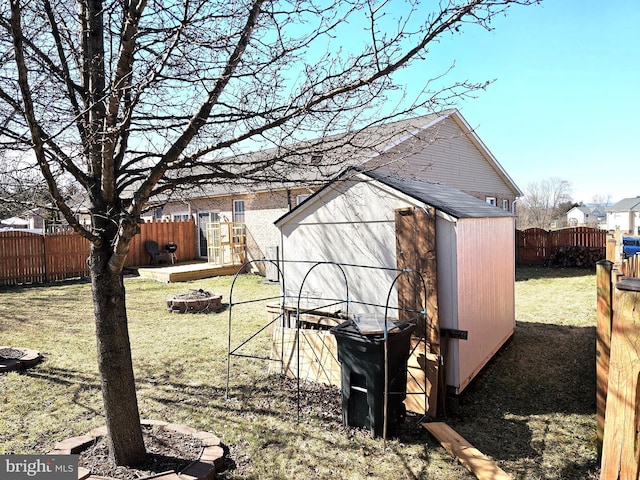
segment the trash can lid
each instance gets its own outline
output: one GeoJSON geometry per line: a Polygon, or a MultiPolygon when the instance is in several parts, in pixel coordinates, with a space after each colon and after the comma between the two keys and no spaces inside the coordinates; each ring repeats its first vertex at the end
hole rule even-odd
{"type": "MultiPolygon", "coordinates": [[[[356,322],[354,319],[350,319],[330,329],[330,333],[343,337],[358,338],[362,339],[367,338],[371,340],[383,339],[383,326],[370,328],[366,327],[358,327],[356,322]]],[[[389,335],[398,334],[396,333],[404,332],[409,326],[413,327],[415,325],[404,322],[396,323],[389,319],[387,325],[389,335]]]]}
{"type": "Polygon", "coordinates": [[[386,326],[387,333],[393,333],[399,331],[399,329],[394,320],[372,313],[353,314],[353,321],[355,326],[360,333],[364,335],[375,334],[383,334],[386,326]]]}

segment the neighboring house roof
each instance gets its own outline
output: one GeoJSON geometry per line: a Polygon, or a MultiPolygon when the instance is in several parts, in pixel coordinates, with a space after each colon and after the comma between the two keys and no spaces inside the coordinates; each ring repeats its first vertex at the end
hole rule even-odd
{"type": "Polygon", "coordinates": [[[1,220],[0,219],[0,224],[13,227],[21,225],[28,226],[29,222],[23,218],[17,217],[13,217],[1,220]]]}
{"type": "MultiPolygon", "coordinates": [[[[384,124],[373,125],[361,130],[282,146],[257,152],[242,154],[237,156],[237,163],[261,161],[265,162],[273,158],[285,157],[286,161],[277,164],[266,172],[265,178],[279,179],[275,181],[263,181],[255,180],[250,182],[237,179],[229,183],[211,183],[196,187],[189,187],[187,194],[189,198],[203,198],[224,195],[297,187],[317,187],[325,184],[347,168],[357,166],[372,169],[386,169],[402,156],[406,157],[425,148],[429,143],[437,139],[437,133],[427,134],[431,132],[437,132],[437,125],[447,119],[452,119],[464,134],[473,144],[515,196],[522,196],[522,192],[462,116],[455,108],[441,112],[384,124]],[[317,165],[313,164],[314,152],[320,152],[324,160],[317,165]]],[[[153,200],[162,201],[167,199],[157,197],[153,200]]]]}
{"type": "Polygon", "coordinates": [[[513,214],[447,185],[400,177],[377,171],[366,171],[361,168],[353,168],[345,171],[329,184],[324,187],[289,212],[273,222],[278,225],[289,217],[295,215],[301,208],[307,208],[328,189],[334,188],[336,183],[345,180],[352,180],[357,175],[363,181],[376,181],[410,197],[421,203],[434,207],[438,210],[458,219],[469,218],[488,218],[513,217],[513,214]]]}
{"type": "Polygon", "coordinates": [[[585,215],[591,215],[592,213],[592,209],[586,206],[576,206],[569,210],[567,213],[569,213],[575,210],[577,210],[581,212],[585,215]]]}
{"type": "Polygon", "coordinates": [[[640,211],[640,197],[634,197],[630,198],[626,198],[618,202],[612,206],[606,209],[607,212],[621,212],[636,211],[640,211]]]}

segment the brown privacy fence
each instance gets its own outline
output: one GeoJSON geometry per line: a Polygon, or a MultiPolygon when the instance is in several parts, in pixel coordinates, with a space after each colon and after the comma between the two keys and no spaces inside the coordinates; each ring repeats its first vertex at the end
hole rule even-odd
{"type": "MultiPolygon", "coordinates": [[[[626,276],[619,267],[625,267],[624,263],[618,266],[607,259],[597,263],[597,306],[596,373],[597,433],[601,458],[601,480],[636,479],[640,477],[640,457],[637,446],[638,427],[640,420],[640,316],[640,281],[637,270],[628,272],[633,273],[635,277],[626,276]]],[[[640,255],[635,255],[635,261],[627,263],[626,267],[636,268],[640,255]]]]}
{"type": "Polygon", "coordinates": [[[640,254],[637,254],[622,260],[619,269],[622,275],[628,278],[640,278],[640,254]]]}
{"type": "Polygon", "coordinates": [[[521,265],[541,265],[547,263],[552,256],[561,248],[580,247],[591,249],[602,249],[595,255],[599,254],[599,258],[604,259],[606,254],[607,231],[589,227],[574,227],[557,230],[547,231],[542,229],[534,228],[523,230],[516,230],[516,262],[521,265]]]}
{"type": "Polygon", "coordinates": [[[40,283],[87,275],[88,269],[86,262],[89,246],[89,242],[78,234],[71,232],[58,233],[49,235],[43,235],[26,232],[12,231],[10,232],[0,232],[0,284],[7,285],[26,283],[40,283]]]}
{"type": "MultiPolygon", "coordinates": [[[[75,232],[65,232],[43,235],[26,232],[11,231],[9,232],[0,232],[0,285],[11,285],[27,283],[42,283],[89,275],[89,269],[86,262],[89,252],[89,241],[75,232]]],[[[195,229],[193,220],[172,222],[155,222],[140,224],[141,232],[132,239],[126,263],[127,266],[149,265],[149,257],[145,250],[144,243],[148,240],[155,240],[161,248],[170,241],[178,245],[176,256],[178,261],[194,260],[195,256],[195,229]]]]}
{"type": "Polygon", "coordinates": [[[150,264],[150,256],[146,253],[144,245],[145,241],[150,240],[156,241],[161,249],[169,242],[175,243],[178,247],[176,254],[177,261],[189,261],[195,259],[195,225],[193,220],[185,221],[171,221],[149,222],[140,225],[141,229],[140,233],[133,238],[127,258],[126,266],[138,266],[150,264]]]}

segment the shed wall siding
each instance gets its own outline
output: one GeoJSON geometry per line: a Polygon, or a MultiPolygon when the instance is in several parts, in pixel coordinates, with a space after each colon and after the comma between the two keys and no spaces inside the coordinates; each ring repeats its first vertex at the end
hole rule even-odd
{"type": "MultiPolygon", "coordinates": [[[[429,181],[445,184],[478,197],[483,196],[496,196],[499,200],[508,198],[510,205],[516,194],[508,186],[498,172],[493,168],[475,145],[453,120],[449,118],[438,124],[435,128],[435,140],[419,151],[410,153],[407,159],[399,161],[399,166],[411,163],[411,174],[429,181]]],[[[400,156],[397,151],[404,149],[416,149],[416,144],[412,141],[405,144],[401,144],[389,151],[389,155],[395,153],[396,157],[400,156]]]]}
{"type": "Polygon", "coordinates": [[[457,251],[458,271],[458,329],[468,330],[468,340],[452,340],[458,343],[459,359],[460,390],[464,389],[469,382],[512,334],[515,327],[515,270],[514,221],[512,217],[497,219],[462,219],[458,221],[457,251]]]}
{"type": "MultiPolygon", "coordinates": [[[[295,217],[295,221],[288,222],[282,226],[283,259],[298,262],[315,262],[324,261],[396,269],[394,209],[412,206],[405,199],[382,194],[369,183],[350,183],[342,195],[336,190],[329,190],[317,204],[320,208],[308,209],[295,217]]],[[[348,281],[348,295],[350,300],[384,305],[389,289],[397,275],[396,271],[343,267],[348,281]]],[[[343,277],[338,267],[331,265],[322,265],[315,268],[302,287],[303,291],[320,293],[323,298],[345,299],[347,292],[343,277]]],[[[285,279],[285,289],[299,289],[304,276],[311,267],[312,263],[285,263],[283,267],[285,279]]],[[[369,306],[355,305],[350,310],[362,312],[377,310],[369,306]]],[[[393,293],[390,300],[390,306],[397,307],[397,293],[393,293]]]]}

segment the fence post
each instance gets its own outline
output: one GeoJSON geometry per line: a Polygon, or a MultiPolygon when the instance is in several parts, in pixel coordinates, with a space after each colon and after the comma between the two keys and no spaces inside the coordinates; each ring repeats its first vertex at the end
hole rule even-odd
{"type": "Polygon", "coordinates": [[[637,480],[640,469],[640,449],[636,449],[637,435],[640,425],[640,378],[640,312],[640,279],[624,279],[616,284],[614,319],[611,335],[611,349],[607,398],[603,448],[602,457],[601,480],[637,480]]]}
{"type": "Polygon", "coordinates": [[[41,235],[42,247],[42,257],[43,267],[44,281],[45,283],[49,282],[49,278],[48,257],[47,259],[48,251],[47,247],[48,245],[48,235],[46,232],[41,235]]]}
{"type": "Polygon", "coordinates": [[[616,259],[616,239],[612,237],[607,239],[606,246],[606,260],[610,261],[614,263],[615,263],[616,259]]]}
{"type": "Polygon", "coordinates": [[[612,304],[612,275],[613,263],[607,260],[603,260],[596,263],[597,286],[597,306],[596,371],[597,437],[598,459],[602,453],[602,444],[604,437],[604,431],[610,351],[612,319],[613,315],[612,304]]]}

